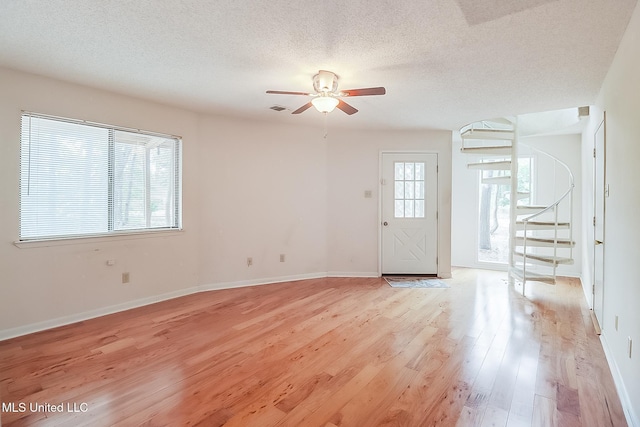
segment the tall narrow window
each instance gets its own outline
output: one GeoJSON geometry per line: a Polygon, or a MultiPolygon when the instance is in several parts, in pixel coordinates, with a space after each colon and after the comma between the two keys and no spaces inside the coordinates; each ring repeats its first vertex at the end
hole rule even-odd
{"type": "MultiPolygon", "coordinates": [[[[482,170],[479,189],[478,240],[478,261],[502,264],[508,263],[509,253],[509,231],[511,219],[510,212],[511,181],[509,177],[510,172],[503,170],[490,170],[482,170]]],[[[533,167],[533,156],[518,157],[518,187],[517,191],[519,196],[518,204],[529,204],[532,199],[531,178],[533,167]]],[[[497,161],[505,161],[509,159],[493,159],[497,161]]]]}
{"type": "Polygon", "coordinates": [[[181,225],[180,198],[180,169],[181,140],[175,137],[129,130],[103,125],[26,113],[22,115],[20,201],[20,240],[93,236],[129,231],[179,229],[181,225]]]}

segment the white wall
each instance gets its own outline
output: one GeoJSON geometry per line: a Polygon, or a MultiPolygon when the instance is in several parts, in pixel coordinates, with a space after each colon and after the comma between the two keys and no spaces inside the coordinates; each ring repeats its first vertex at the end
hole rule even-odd
{"type": "Polygon", "coordinates": [[[328,215],[328,269],[331,275],[378,275],[378,268],[380,181],[379,161],[380,151],[424,151],[437,153],[439,166],[438,184],[439,222],[439,263],[438,272],[441,277],[451,277],[451,131],[364,131],[330,130],[327,138],[328,148],[328,193],[327,197],[328,215]],[[372,198],[365,198],[363,193],[368,190],[372,191],[372,198]]]}
{"type": "Polygon", "coordinates": [[[332,130],[326,140],[318,127],[305,127],[206,115],[78,85],[0,68],[0,186],[0,339],[206,289],[324,276],[331,272],[354,276],[378,273],[378,171],[380,150],[422,150],[439,152],[440,167],[440,270],[443,276],[450,275],[450,132],[354,131],[332,130]],[[19,147],[21,110],[175,134],[183,137],[183,231],[155,237],[114,237],[76,240],[64,243],[13,245],[19,239],[19,147]],[[121,285],[121,272],[130,272],[131,284],[121,285]],[[373,190],[374,198],[364,199],[363,190],[373,190]],[[106,260],[116,260],[116,266],[106,266],[106,260]],[[253,257],[253,266],[247,267],[247,257],[253,257]],[[285,254],[286,262],[279,262],[279,254],[285,254]]]}
{"type": "Polygon", "coordinates": [[[327,233],[326,206],[327,178],[326,142],[318,129],[294,126],[286,126],[217,117],[203,117],[200,126],[200,208],[201,222],[199,253],[199,271],[200,283],[211,288],[238,284],[280,280],[308,275],[321,276],[326,274],[327,233]],[[253,257],[253,266],[247,267],[247,257],[253,257]],[[285,263],[279,261],[280,253],[285,255],[285,263]]]}
{"type": "MultiPolygon", "coordinates": [[[[581,150],[581,134],[569,134],[564,135],[539,136],[522,138],[522,143],[551,155],[565,163],[570,169],[574,177],[573,206],[573,238],[575,245],[573,252],[574,263],[569,265],[558,265],[557,274],[562,276],[581,277],[583,243],[582,236],[582,173],[581,150]]],[[[534,161],[537,165],[537,172],[534,177],[534,188],[538,189],[534,204],[549,205],[559,198],[569,188],[570,182],[569,176],[562,167],[546,156],[533,151],[534,161]]],[[[561,202],[559,212],[559,221],[570,219],[571,210],[569,201],[561,202]]],[[[559,256],[568,256],[568,252],[563,249],[559,256]]],[[[523,146],[523,152],[527,149],[523,146]]]]}
{"type": "Polygon", "coordinates": [[[479,156],[461,153],[462,141],[458,132],[454,132],[452,156],[452,265],[463,267],[484,267],[477,261],[478,233],[479,193],[478,187],[479,179],[479,171],[466,168],[467,164],[481,161],[479,156]]]}
{"type": "Polygon", "coordinates": [[[0,150],[0,201],[0,338],[32,331],[199,290],[327,275],[326,142],[319,131],[297,126],[287,126],[200,114],[103,91],[0,68],[0,150]],[[179,135],[183,137],[183,232],[174,232],[161,237],[77,239],[71,242],[15,246],[19,228],[19,144],[21,110],[25,110],[179,135]],[[121,272],[130,272],[131,284],[121,285],[121,272]],[[247,267],[247,257],[253,257],[253,267],[247,267]],[[116,260],[116,266],[106,266],[106,260],[116,260]],[[279,254],[285,254],[285,262],[279,262],[279,254]]]}
{"type": "Polygon", "coordinates": [[[126,307],[131,301],[145,300],[187,292],[198,284],[197,251],[199,220],[197,209],[184,209],[184,232],[159,237],[130,239],[116,238],[86,240],[69,244],[55,244],[49,247],[26,246],[20,249],[13,244],[19,237],[19,162],[21,109],[30,111],[180,135],[184,138],[184,153],[183,200],[186,207],[198,205],[197,173],[198,169],[197,122],[195,115],[182,110],[88,88],[7,70],[0,69],[0,195],[0,331],[10,335],[70,321],[97,313],[106,307],[126,307]],[[130,272],[131,284],[121,285],[121,274],[124,270],[130,272]],[[107,259],[116,260],[116,266],[106,266],[107,259]]]}
{"type": "MultiPolygon", "coordinates": [[[[640,78],[640,6],[636,6],[634,13],[603,84],[597,103],[599,111],[606,110],[606,181],[610,188],[610,195],[606,200],[604,285],[603,340],[615,378],[621,387],[623,404],[627,403],[634,425],[640,425],[640,224],[640,78]],[[629,358],[627,348],[628,336],[633,339],[633,356],[629,358]],[[619,329],[614,328],[615,315],[619,316],[619,329]]],[[[585,135],[584,163],[589,164],[593,140],[594,123],[591,133],[585,135]]],[[[585,193],[593,192],[591,180],[584,180],[591,187],[585,193]]],[[[593,204],[585,208],[593,213],[593,204]]],[[[592,117],[597,121],[602,117],[592,117]]],[[[592,271],[591,264],[588,271],[592,271]]]]}

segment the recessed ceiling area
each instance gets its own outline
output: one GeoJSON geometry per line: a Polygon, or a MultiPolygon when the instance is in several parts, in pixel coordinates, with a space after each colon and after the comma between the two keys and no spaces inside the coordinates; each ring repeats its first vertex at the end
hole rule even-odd
{"type": "Polygon", "coordinates": [[[100,2],[5,0],[0,3],[0,66],[69,81],[204,112],[294,124],[321,124],[322,114],[311,110],[299,115],[286,114],[302,105],[297,97],[265,94],[266,90],[312,91],[312,77],[320,70],[331,70],[339,76],[341,89],[384,86],[388,92],[383,96],[350,98],[349,102],[360,111],[350,117],[337,110],[328,116],[329,126],[358,128],[437,129],[456,129],[469,122],[494,117],[576,107],[593,103],[632,13],[637,0],[545,0],[509,1],[505,0],[365,1],[311,1],[257,0],[249,2],[184,0],[176,3],[150,0],[100,2]],[[269,108],[275,104],[288,110],[279,113],[269,108]]]}
{"type": "Polygon", "coordinates": [[[475,25],[495,20],[505,16],[524,11],[556,0],[522,0],[518,1],[508,0],[456,0],[469,25],[475,25]]]}

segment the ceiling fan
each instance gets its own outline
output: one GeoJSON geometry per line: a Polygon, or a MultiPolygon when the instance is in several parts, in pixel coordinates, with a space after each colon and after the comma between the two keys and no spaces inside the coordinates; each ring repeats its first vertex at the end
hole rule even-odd
{"type": "Polygon", "coordinates": [[[334,73],[329,71],[321,70],[313,77],[313,86],[315,92],[311,93],[305,92],[279,91],[267,90],[266,94],[300,95],[313,97],[311,101],[291,113],[293,114],[300,114],[313,106],[319,111],[323,113],[328,113],[334,110],[336,107],[349,115],[356,114],[358,110],[339,98],[344,97],[359,96],[382,95],[386,93],[385,87],[379,87],[355,89],[344,90],[338,91],[338,76],[334,73]]]}

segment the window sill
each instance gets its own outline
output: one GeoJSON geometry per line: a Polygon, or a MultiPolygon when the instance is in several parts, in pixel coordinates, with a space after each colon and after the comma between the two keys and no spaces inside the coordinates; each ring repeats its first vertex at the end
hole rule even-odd
{"type": "Polygon", "coordinates": [[[38,239],[22,241],[13,241],[14,246],[22,249],[60,246],[69,245],[89,244],[113,241],[167,237],[179,235],[183,233],[183,229],[168,229],[170,230],[140,231],[124,232],[105,235],[79,236],[43,239],[38,239]]]}

